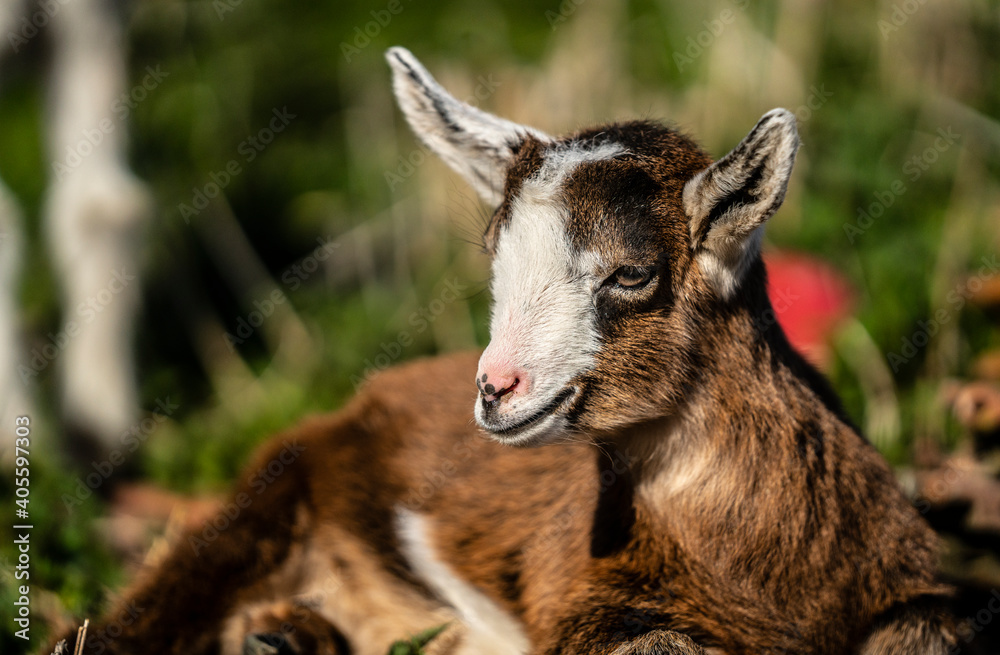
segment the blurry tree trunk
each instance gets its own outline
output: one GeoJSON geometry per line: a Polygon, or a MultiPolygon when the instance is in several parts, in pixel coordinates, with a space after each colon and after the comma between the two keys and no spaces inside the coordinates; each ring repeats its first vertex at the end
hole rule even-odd
{"type": "Polygon", "coordinates": [[[62,411],[72,441],[68,446],[85,458],[117,445],[121,432],[134,420],[137,398],[133,352],[134,325],[140,302],[140,251],[143,229],[152,211],[146,187],[130,173],[127,164],[127,74],[121,23],[111,0],[73,0],[52,15],[50,25],[53,47],[47,139],[52,172],[44,213],[45,228],[62,297],[63,333],[69,337],[58,361],[62,411]]]}

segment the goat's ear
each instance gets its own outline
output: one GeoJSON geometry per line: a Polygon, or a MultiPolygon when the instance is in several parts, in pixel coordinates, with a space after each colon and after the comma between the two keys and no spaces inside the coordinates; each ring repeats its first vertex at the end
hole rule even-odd
{"type": "Polygon", "coordinates": [[[727,155],[699,173],[686,184],[683,194],[684,208],[690,220],[692,246],[706,276],[723,298],[730,297],[742,281],[749,266],[759,254],[763,223],[778,209],[784,198],[799,142],[794,115],[785,109],[774,109],[763,116],[740,144],[727,155]]]}
{"type": "Polygon", "coordinates": [[[517,150],[528,135],[547,142],[551,138],[536,130],[502,119],[458,100],[445,91],[409,51],[401,47],[392,47],[385,54],[393,72],[393,85],[398,104],[416,135],[447,164],[466,179],[486,202],[493,206],[499,205],[502,197],[507,170],[517,150]]]}

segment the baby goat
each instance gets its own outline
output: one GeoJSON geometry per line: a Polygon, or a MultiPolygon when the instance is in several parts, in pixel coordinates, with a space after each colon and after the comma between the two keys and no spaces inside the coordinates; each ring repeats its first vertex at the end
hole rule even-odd
{"type": "Polygon", "coordinates": [[[348,653],[384,655],[392,642],[446,623],[429,652],[574,654],[829,653],[944,655],[954,643],[953,623],[943,608],[949,590],[935,581],[935,536],[898,489],[889,466],[852,426],[825,381],[787,343],[769,303],[759,250],[763,225],[783,200],[799,141],[794,118],[785,109],[768,112],[733,151],[715,163],[685,135],[650,122],[619,122],[559,139],[472,108],[447,94],[406,49],[388,51],[399,105],[416,134],[496,209],[483,238],[492,262],[491,342],[482,355],[454,355],[416,362],[381,374],[340,413],[310,421],[278,437],[261,453],[233,495],[214,541],[190,534],[88,634],[86,653],[348,653]],[[258,471],[281,468],[263,484],[258,471]]]}

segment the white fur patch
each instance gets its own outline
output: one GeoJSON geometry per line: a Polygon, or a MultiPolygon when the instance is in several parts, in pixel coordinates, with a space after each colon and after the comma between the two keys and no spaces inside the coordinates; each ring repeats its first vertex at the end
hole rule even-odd
{"type": "Polygon", "coordinates": [[[714,287],[722,298],[728,298],[732,297],[761,248],[764,228],[762,224],[753,230],[748,237],[737,239],[731,238],[730,251],[723,255],[716,249],[709,249],[701,250],[695,257],[709,283],[714,287]]]}
{"type": "Polygon", "coordinates": [[[703,486],[705,482],[710,479],[714,461],[707,451],[690,448],[691,452],[685,457],[679,458],[667,465],[659,475],[655,477],[652,486],[655,490],[658,499],[670,498],[680,493],[703,486]]]}
{"type": "MultiPolygon", "coordinates": [[[[606,144],[590,150],[579,143],[550,152],[538,173],[524,181],[519,195],[512,203],[510,224],[501,230],[493,263],[491,287],[493,298],[490,345],[483,357],[512,362],[526,370],[532,381],[528,392],[513,394],[502,406],[502,420],[514,425],[543,410],[580,374],[592,368],[599,343],[593,299],[593,257],[574,253],[566,231],[567,209],[558,196],[564,180],[582,163],[607,159],[625,151],[619,144],[606,144]]],[[[564,419],[550,415],[521,431],[511,442],[526,443],[544,434],[558,432],[564,419]]],[[[483,406],[477,402],[476,417],[483,426],[483,406]]]]}
{"type": "Polygon", "coordinates": [[[538,172],[526,181],[539,190],[553,197],[561,188],[564,181],[582,164],[610,159],[625,152],[624,147],[617,143],[605,143],[595,147],[585,142],[572,142],[568,144],[555,146],[546,152],[543,163],[538,172]]]}
{"type": "Polygon", "coordinates": [[[530,643],[519,622],[512,616],[465,580],[457,576],[436,554],[426,517],[398,506],[397,511],[396,531],[403,553],[416,575],[455,610],[467,630],[460,652],[470,655],[520,655],[530,651],[530,643]]]}

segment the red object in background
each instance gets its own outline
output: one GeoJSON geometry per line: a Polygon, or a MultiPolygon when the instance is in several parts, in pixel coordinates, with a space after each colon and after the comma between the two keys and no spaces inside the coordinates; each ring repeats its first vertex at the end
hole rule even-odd
{"type": "Polygon", "coordinates": [[[829,340],[839,324],[852,314],[854,293],[844,276],[827,263],[809,255],[786,252],[771,252],[764,256],[768,277],[768,293],[778,321],[794,347],[813,363],[825,369],[830,359],[829,340]]]}

